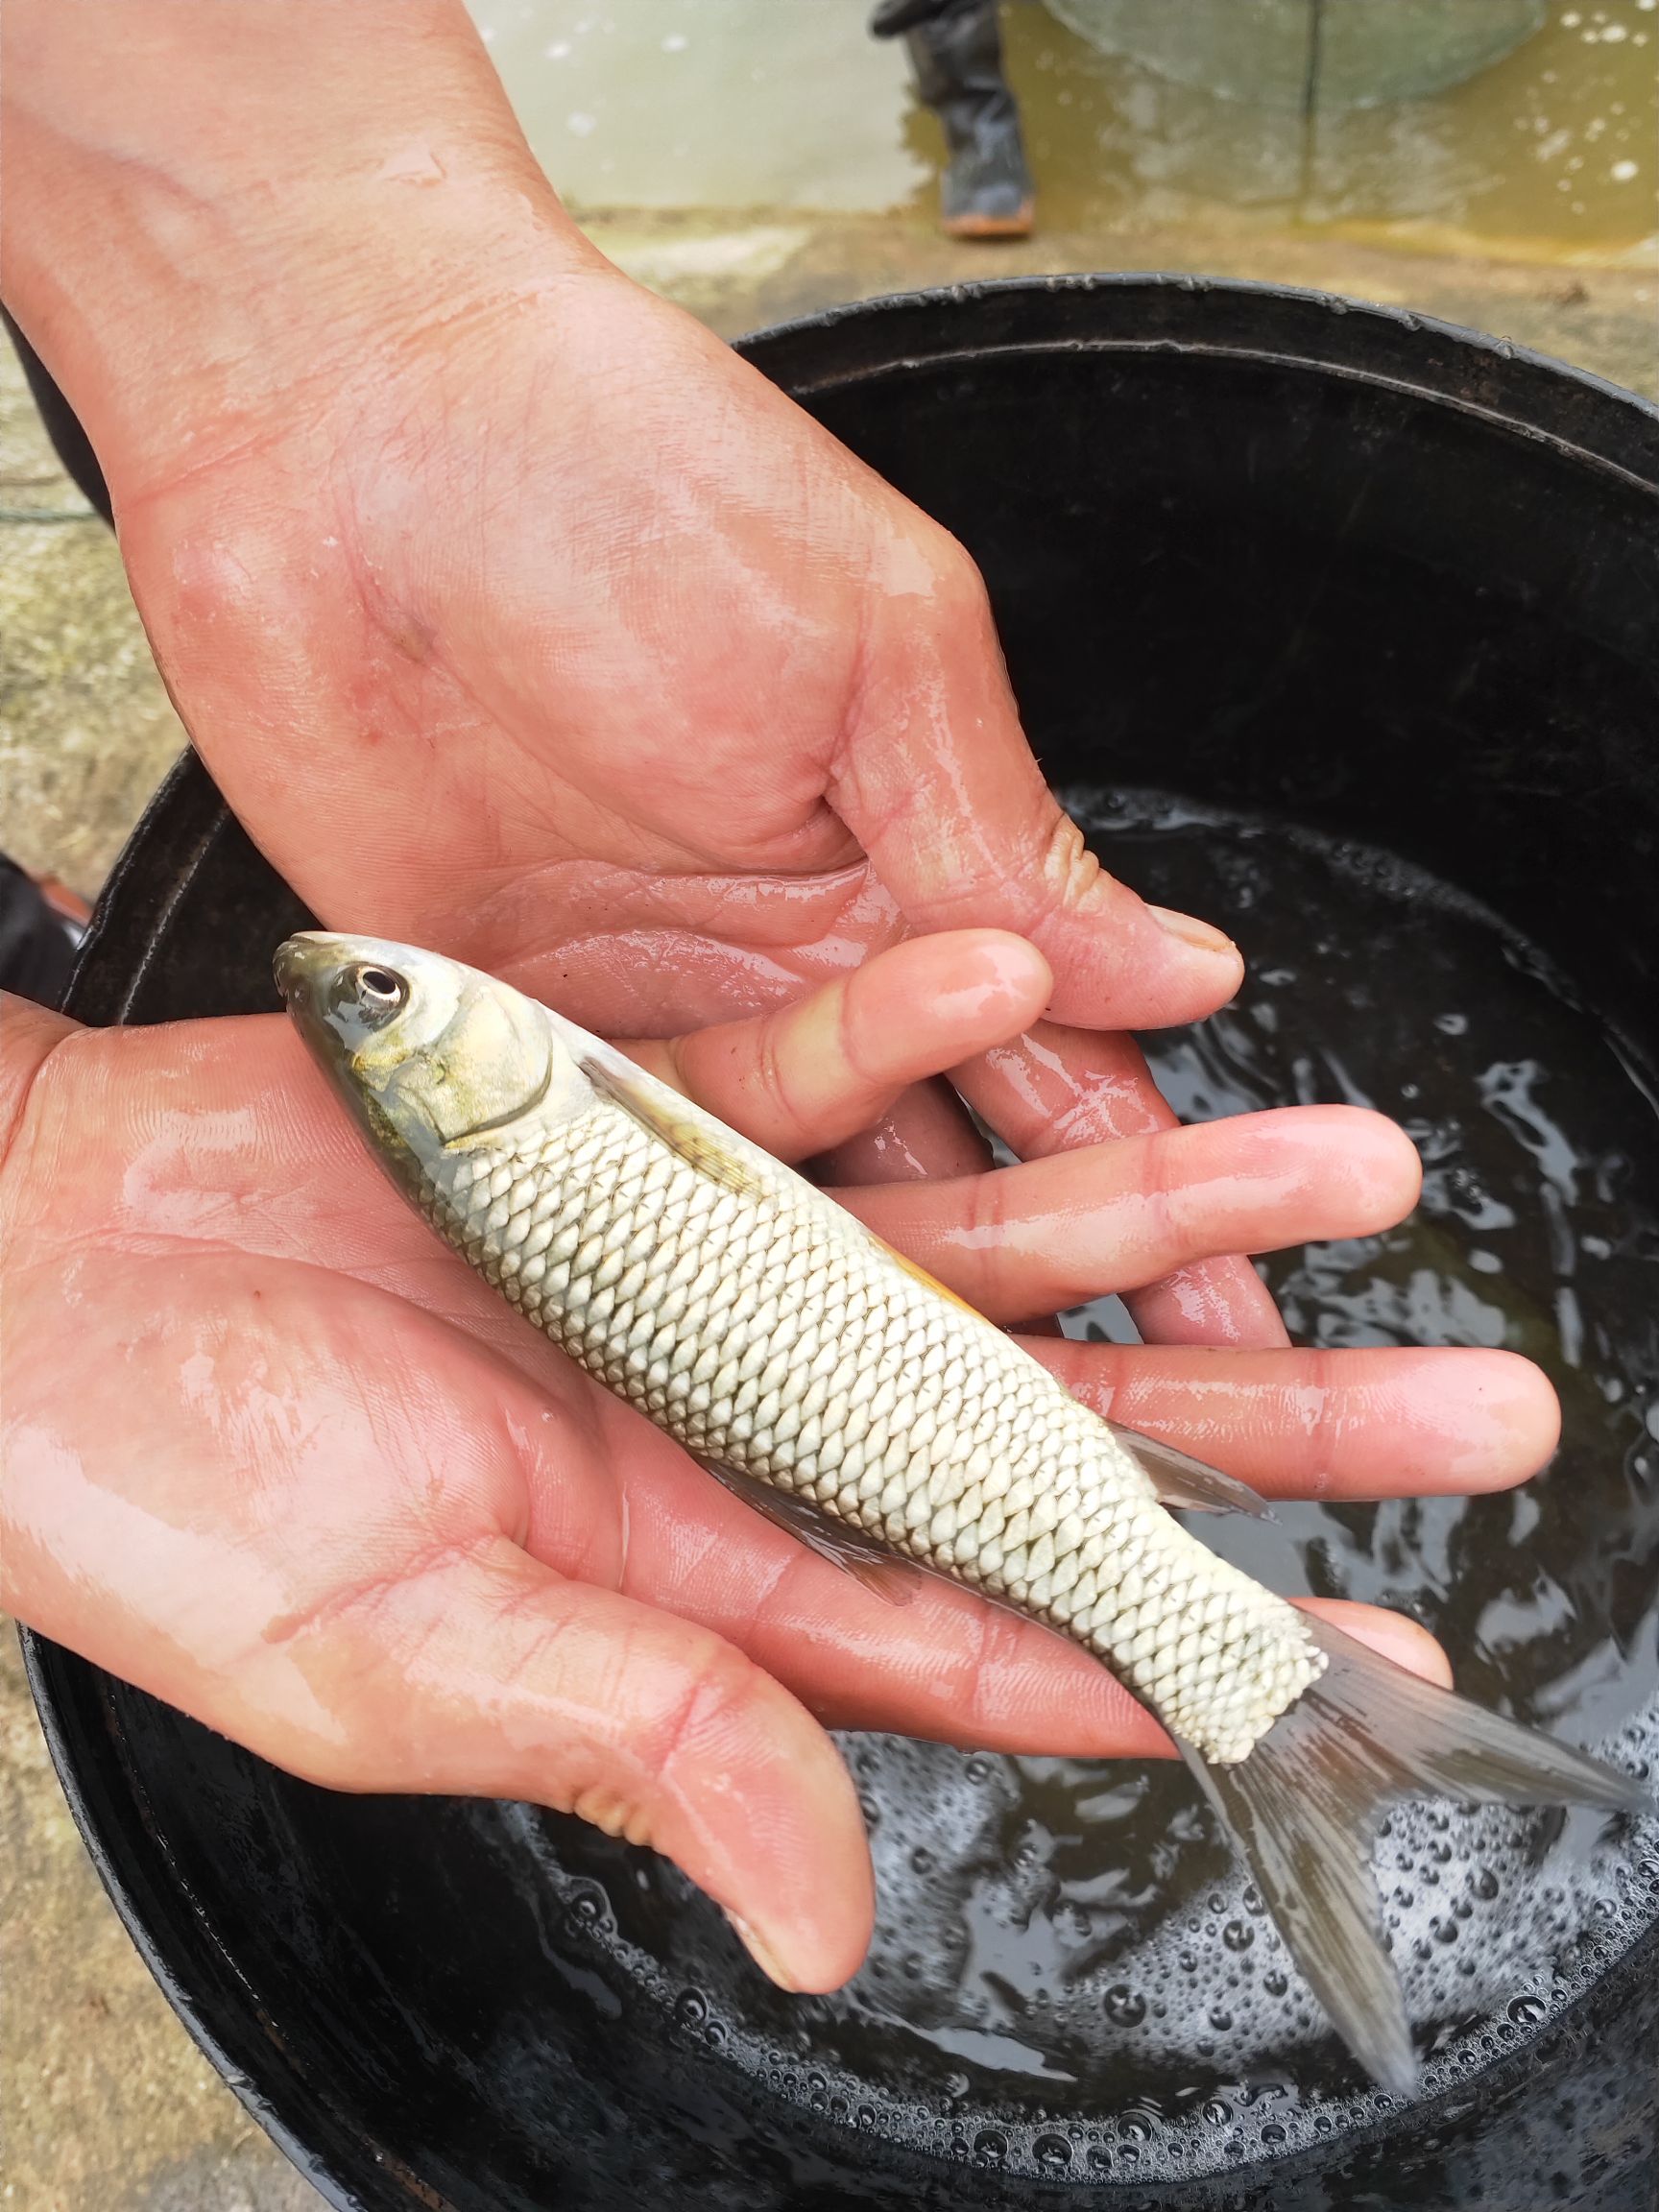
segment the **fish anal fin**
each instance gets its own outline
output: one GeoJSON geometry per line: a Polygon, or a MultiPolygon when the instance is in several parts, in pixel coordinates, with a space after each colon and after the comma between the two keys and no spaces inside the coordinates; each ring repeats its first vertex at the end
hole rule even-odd
{"type": "Polygon", "coordinates": [[[1160,1502],[1171,1509],[1219,1513],[1239,1512],[1255,1518],[1272,1520],[1271,1507],[1250,1485],[1197,1459],[1166,1442],[1109,1421],[1105,1424],[1118,1442],[1137,1460],[1155,1486],[1160,1502]]]}
{"type": "Polygon", "coordinates": [[[889,1603],[902,1606],[912,1600],[920,1569],[869,1535],[835,1519],[811,1501],[781,1490],[727,1463],[698,1455],[699,1463],[740,1501],[818,1555],[848,1574],[889,1603]]]}
{"type": "Polygon", "coordinates": [[[661,1094],[642,1071],[632,1070],[623,1054],[603,1059],[591,1052],[577,1061],[582,1071],[597,1091],[705,1175],[738,1192],[749,1193],[760,1190],[760,1181],[752,1165],[732,1145],[722,1143],[717,1133],[688,1112],[677,1112],[670,1093],[661,1094]]]}

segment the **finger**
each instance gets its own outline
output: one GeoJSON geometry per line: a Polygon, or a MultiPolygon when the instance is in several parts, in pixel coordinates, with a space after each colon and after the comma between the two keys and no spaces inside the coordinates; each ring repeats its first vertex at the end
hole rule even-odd
{"type": "MultiPolygon", "coordinates": [[[[706,1528],[688,1542],[685,1516],[662,1526],[663,1499],[655,1491],[643,1498],[631,1491],[628,1585],[656,1604],[711,1626],[791,1690],[829,1727],[886,1731],[982,1749],[1091,1758],[1166,1756],[1173,1749],[1161,1724],[1094,1656],[1054,1631],[935,1578],[919,1579],[909,1604],[896,1609],[764,1522],[750,1530],[706,1528]]],[[[1334,1599],[1313,1606],[1421,1672],[1423,1651],[1437,1649],[1424,1632],[1379,1609],[1334,1599]]],[[[733,1500],[736,1515],[758,1519],[733,1500]]]]}
{"type": "Polygon", "coordinates": [[[1373,1499],[1408,1495],[1465,1494],[1509,1487],[1536,1473],[1553,1455],[1561,1430],[1558,1402],[1547,1377],[1529,1361],[1507,1352],[1459,1348],[1238,1352],[1131,1347],[1032,1337],[1025,1346],[1082,1402],[1123,1427],[1166,1440],[1274,1498],[1373,1499]]]}
{"type": "Polygon", "coordinates": [[[907,941],[878,954],[854,973],[764,1016],[692,1033],[647,1052],[634,1046],[634,1053],[712,1112],[779,1156],[793,1161],[839,1143],[882,1118],[906,1086],[938,1073],[963,1051],[975,1052],[1015,1033],[1039,1014],[1052,987],[1047,965],[1033,948],[1001,932],[978,929],[907,941]]]}
{"type": "Polygon", "coordinates": [[[1167,1025],[1210,1014],[1235,995],[1243,971],[1238,952],[1224,935],[1202,923],[1150,906],[1106,874],[1046,788],[1022,731],[982,584],[970,560],[949,540],[894,534],[894,582],[875,579],[874,607],[891,620],[865,644],[863,685],[854,724],[830,763],[828,795],[917,929],[931,930],[975,924],[1006,928],[1039,946],[1055,972],[1055,1013],[1065,1020],[1111,1029],[1167,1025]]]}
{"type": "Polygon", "coordinates": [[[992,1319],[1009,1320],[1067,1308],[1110,1290],[1134,1289],[1218,1251],[1278,1249],[1313,1239],[1372,1235],[1400,1221],[1415,1203],[1422,1176],[1417,1154],[1403,1131],[1381,1116],[1349,1107],[1300,1107],[1251,1115],[1062,1155],[986,1175],[939,1183],[839,1189],[838,1200],[992,1319]]]}
{"type": "Polygon", "coordinates": [[[871,1127],[827,1150],[816,1165],[823,1180],[832,1183],[875,1184],[957,1177],[986,1172],[995,1165],[992,1149],[974,1125],[956,1094],[947,1082],[937,1081],[911,1086],[871,1127]]]}
{"type": "Polygon", "coordinates": [[[938,1577],[916,1577],[907,1604],[895,1606],[819,1557],[743,1503],[656,1435],[623,1463],[621,1500],[603,1513],[555,1481],[536,1482],[527,1545],[562,1571],[620,1587],[639,1600],[697,1621],[739,1647],[787,1686],[829,1726],[883,1730],[971,1746],[1078,1757],[1156,1756],[1168,1748],[1161,1727],[1098,1661],[1062,1636],[938,1577]]]}
{"type": "Polygon", "coordinates": [[[1295,1600],[1303,1609],[1330,1622],[1347,1634],[1377,1650],[1394,1663],[1449,1690],[1453,1685],[1453,1671],[1443,1648],[1430,1632],[1408,1617],[1394,1611],[1351,1601],[1310,1598],[1295,1600]]]}
{"type": "Polygon", "coordinates": [[[1163,1732],[1111,1673],[1088,1653],[1042,1626],[936,1577],[916,1577],[908,1603],[891,1604],[751,1510],[681,1455],[681,1472],[659,1464],[646,1479],[637,1466],[625,1474],[628,1536],[621,1586],[643,1601],[697,1621],[735,1646],[788,1688],[828,1726],[881,1730],[982,1748],[1094,1757],[1146,1755],[1162,1748],[1163,1732]]]}
{"type": "MultiPolygon", "coordinates": [[[[955,1088],[1023,1161],[1062,1151],[1178,1127],[1178,1118],[1159,1092],[1134,1038],[1044,1023],[950,1071],[955,1088]]],[[[1149,1343],[1212,1344],[1252,1348],[1284,1347],[1289,1338],[1271,1295],[1246,1258],[1235,1255],[1200,1262],[1133,1294],[1124,1302],[1143,1340],[1149,1343]]]]}
{"type": "Polygon", "coordinates": [[[611,1834],[661,1851],[727,1910],[757,1963],[786,1990],[830,1990],[848,1980],[862,1959],[873,1922],[873,1884],[859,1804],[844,1765],[818,1724],[776,1680],[714,1633],[613,1592],[564,1580],[500,1537],[408,1576],[326,1621],[307,1668],[325,1703],[337,1684],[360,1698],[383,1679],[385,1726],[371,1771],[355,1760],[350,1786],[527,1799],[573,1814],[611,1834]]]}

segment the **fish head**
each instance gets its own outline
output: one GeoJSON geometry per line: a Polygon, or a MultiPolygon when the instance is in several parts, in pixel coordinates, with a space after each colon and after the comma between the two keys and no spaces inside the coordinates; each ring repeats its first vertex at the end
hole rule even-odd
{"type": "Polygon", "coordinates": [[[502,1130],[521,1116],[541,1108],[561,1118],[581,1112],[594,1094],[558,1019],[511,986],[442,955],[373,937],[312,931],[288,938],[276,953],[275,977],[290,1014],[318,1062],[391,1166],[406,1181],[422,1181],[438,1158],[502,1130]]]}

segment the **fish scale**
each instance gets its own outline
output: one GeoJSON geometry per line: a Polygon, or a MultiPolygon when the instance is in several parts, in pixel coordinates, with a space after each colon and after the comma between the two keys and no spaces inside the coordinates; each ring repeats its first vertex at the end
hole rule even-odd
{"type": "Polygon", "coordinates": [[[435,1173],[422,1207],[434,1224],[517,1307],[592,1375],[700,1455],[818,1504],[829,1515],[1047,1623],[1090,1647],[1179,1735],[1215,1763],[1238,1762],[1324,1666],[1298,1611],[1196,1544],[1158,1503],[1151,1482],[1105,1426],[1004,1334],[918,1278],[831,1202],[745,1146],[743,1191],[718,1184],[608,1096],[570,1118],[526,1114],[490,1141],[455,1150],[435,1173]]]}

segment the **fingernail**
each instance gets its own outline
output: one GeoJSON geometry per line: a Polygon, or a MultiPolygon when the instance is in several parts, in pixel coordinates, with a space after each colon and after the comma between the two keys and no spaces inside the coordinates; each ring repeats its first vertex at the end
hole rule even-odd
{"type": "Polygon", "coordinates": [[[798,1984],[781,1965],[760,1936],[737,1913],[723,1908],[730,1924],[754,1960],[776,1985],[788,1993],[798,1992],[798,1984]]]}
{"type": "Polygon", "coordinates": [[[1155,905],[1149,905],[1147,909],[1165,931],[1193,949],[1212,954],[1224,954],[1238,959],[1238,947],[1223,932],[1196,918],[1155,905]]]}

